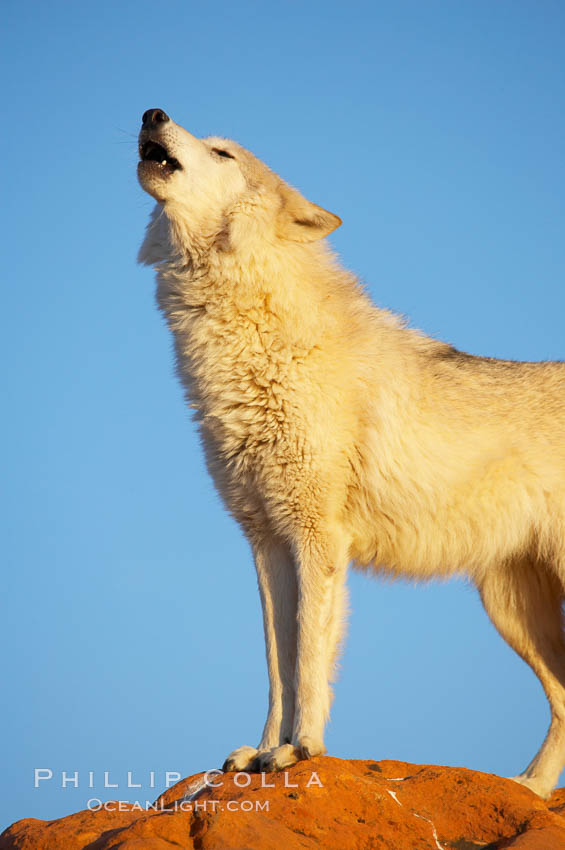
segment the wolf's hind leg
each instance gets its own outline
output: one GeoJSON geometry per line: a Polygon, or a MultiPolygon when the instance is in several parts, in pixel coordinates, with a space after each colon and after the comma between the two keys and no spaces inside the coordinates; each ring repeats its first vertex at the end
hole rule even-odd
{"type": "Polygon", "coordinates": [[[565,647],[562,606],[563,588],[559,580],[546,564],[525,559],[516,561],[487,574],[479,586],[482,601],[491,620],[499,632],[514,650],[529,664],[540,680],[550,704],[551,724],[540,750],[522,774],[513,779],[530,788],[542,797],[548,797],[554,787],[565,764],[565,647]]]}

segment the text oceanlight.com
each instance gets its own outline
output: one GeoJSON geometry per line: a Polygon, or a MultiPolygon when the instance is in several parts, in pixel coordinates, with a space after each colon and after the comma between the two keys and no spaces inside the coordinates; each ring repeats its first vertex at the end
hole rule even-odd
{"type": "Polygon", "coordinates": [[[144,811],[173,812],[177,811],[190,812],[204,812],[215,813],[226,810],[231,812],[236,811],[248,812],[255,811],[269,811],[269,800],[188,800],[184,799],[167,804],[160,800],[152,802],[148,800],[144,801],[111,801],[103,802],[95,797],[87,801],[87,808],[91,811],[144,811]]]}

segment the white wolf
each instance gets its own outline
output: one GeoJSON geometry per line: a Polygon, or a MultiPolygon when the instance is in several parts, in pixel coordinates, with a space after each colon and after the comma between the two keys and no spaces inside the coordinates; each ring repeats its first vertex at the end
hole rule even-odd
{"type": "Polygon", "coordinates": [[[330,681],[343,629],[347,565],[419,579],[465,573],[474,581],[493,624],[540,678],[551,707],[551,727],[539,752],[518,780],[544,797],[550,793],[565,763],[565,648],[562,615],[565,581],[565,364],[509,362],[467,355],[404,326],[399,318],[374,306],[355,278],[338,264],[323,239],[341,223],[338,217],[309,202],[239,144],[220,138],[198,139],[172,121],[161,109],[151,109],[143,115],[138,173],[141,185],[157,202],[138,258],[157,268],[157,299],[174,337],[179,375],[197,419],[210,473],[226,505],[241,526],[253,549],[262,606],[270,687],[268,716],[258,747],[241,746],[227,757],[225,769],[276,770],[324,751],[323,734],[331,702],[330,681]]]}

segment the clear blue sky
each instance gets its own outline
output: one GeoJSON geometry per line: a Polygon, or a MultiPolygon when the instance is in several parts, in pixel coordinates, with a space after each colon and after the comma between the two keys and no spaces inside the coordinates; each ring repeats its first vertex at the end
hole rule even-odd
{"type": "MultiPolygon", "coordinates": [[[[516,359],[562,359],[565,355],[565,111],[565,6],[558,0],[402,0],[387,2],[168,2],[29,3],[4,2],[3,211],[3,334],[4,556],[3,679],[8,689],[2,719],[2,826],[22,816],[57,817],[83,807],[88,797],[133,799],[156,796],[168,769],[187,775],[220,764],[232,747],[258,741],[266,709],[267,688],[259,600],[247,546],[212,489],[172,365],[171,341],[154,304],[153,273],[134,264],[151,203],[136,182],[136,136],[143,110],[158,105],[197,135],[222,134],[249,147],[312,200],[339,214],[344,223],[331,239],[347,265],[364,278],[376,302],[408,315],[412,324],[473,353],[516,359]],[[95,790],[61,788],[61,771],[97,771],[95,790]],[[127,770],[138,783],[156,771],[156,790],[124,788],[127,770]],[[55,780],[33,789],[33,768],[52,768],[55,780]],[[104,769],[121,785],[118,792],[100,787],[104,769]]],[[[460,765],[510,775],[524,768],[545,734],[549,713],[538,681],[492,629],[473,589],[461,583],[416,587],[351,576],[351,625],[326,743],[331,755],[460,765]]]]}

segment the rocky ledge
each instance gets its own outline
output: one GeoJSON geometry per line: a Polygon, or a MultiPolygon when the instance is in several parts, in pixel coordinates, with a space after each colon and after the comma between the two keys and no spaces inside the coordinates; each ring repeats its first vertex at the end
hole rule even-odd
{"type": "Polygon", "coordinates": [[[334,850],[504,850],[565,850],[565,789],[558,789],[547,802],[512,781],[460,768],[415,765],[396,761],[360,761],[323,757],[300,763],[280,774],[226,774],[207,777],[216,787],[207,786],[201,773],[184,779],[160,796],[150,811],[130,804],[108,805],[98,811],[82,811],[57,820],[45,821],[29,818],[16,822],[0,836],[0,850],[125,850],[186,848],[190,850],[334,850]]]}

